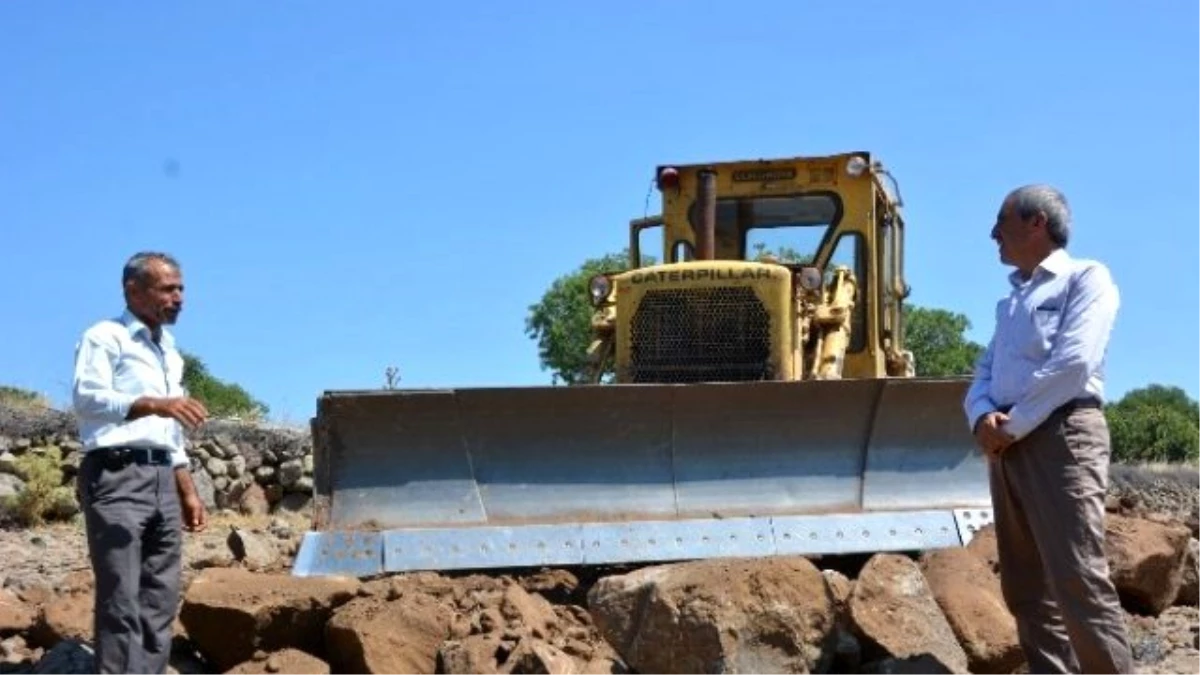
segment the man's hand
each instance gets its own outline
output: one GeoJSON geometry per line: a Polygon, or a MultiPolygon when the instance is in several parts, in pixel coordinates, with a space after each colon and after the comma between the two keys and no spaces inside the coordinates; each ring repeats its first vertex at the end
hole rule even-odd
{"type": "Polygon", "coordinates": [[[207,515],[205,507],[196,490],[189,470],[185,467],[176,468],[176,482],[181,508],[182,521],[186,530],[193,532],[200,532],[205,529],[207,522],[207,515]]]}
{"type": "Polygon", "coordinates": [[[208,417],[208,412],[203,404],[197,400],[189,397],[169,398],[158,398],[144,397],[137,400],[131,408],[130,419],[150,415],[173,418],[190,430],[194,430],[206,421],[208,417]]]}
{"type": "Polygon", "coordinates": [[[974,434],[977,442],[982,450],[988,455],[997,457],[1014,442],[1014,438],[1000,427],[1008,420],[1008,416],[1000,412],[991,412],[982,416],[976,424],[974,434]]]}

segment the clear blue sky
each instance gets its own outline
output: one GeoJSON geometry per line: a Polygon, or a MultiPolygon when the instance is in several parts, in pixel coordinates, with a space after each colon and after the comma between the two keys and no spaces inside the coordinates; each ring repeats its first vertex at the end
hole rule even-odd
{"type": "Polygon", "coordinates": [[[135,249],[166,249],[181,258],[189,293],[176,334],[218,376],[242,383],[283,421],[305,421],[322,389],[379,387],[388,364],[400,367],[404,386],[545,384],[534,342],[523,333],[526,313],[552,280],[586,258],[624,247],[628,219],[642,216],[652,169],[657,163],[870,150],[892,168],[905,195],[912,302],[964,312],[974,324],[970,337],[986,340],[1006,272],[987,236],[1003,194],[1019,184],[1046,180],[1066,190],[1077,220],[1071,252],[1107,261],[1122,289],[1123,305],[1110,351],[1110,394],[1155,382],[1178,385],[1198,396],[1198,19],[1196,2],[830,3],[774,2],[473,3],[358,2],[54,3],[10,0],[0,4],[0,283],[4,298],[0,380],[67,400],[73,344],[86,324],[121,310],[119,270],[135,249]]]}

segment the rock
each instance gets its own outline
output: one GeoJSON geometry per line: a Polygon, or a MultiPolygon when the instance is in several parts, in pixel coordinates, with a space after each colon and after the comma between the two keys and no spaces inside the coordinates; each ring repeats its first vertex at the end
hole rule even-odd
{"type": "Polygon", "coordinates": [[[256,516],[264,516],[270,513],[270,506],[263,488],[258,483],[252,483],[242,491],[239,500],[239,510],[243,515],[256,516]]]}
{"type": "Polygon", "coordinates": [[[588,606],[597,628],[630,667],[639,672],[681,673],[686,672],[728,673],[751,672],[817,672],[827,669],[836,639],[834,606],[820,571],[809,560],[799,557],[711,560],[642,568],[628,574],[601,578],[588,593],[588,606]]]}
{"type": "Polygon", "coordinates": [[[238,455],[237,443],[229,436],[225,434],[219,434],[214,437],[214,447],[220,453],[220,457],[224,459],[231,459],[238,455]]]}
{"type": "Polygon", "coordinates": [[[977,531],[965,549],[980,558],[994,574],[1000,575],[998,548],[994,525],[989,524],[977,531]]]}
{"type": "Polygon", "coordinates": [[[301,494],[307,497],[311,495],[314,487],[313,478],[310,476],[302,476],[290,487],[285,489],[290,493],[297,494],[301,494]]]}
{"type": "Polygon", "coordinates": [[[540,595],[530,594],[518,585],[511,585],[505,590],[500,605],[500,614],[513,629],[528,631],[533,637],[544,638],[550,636],[552,628],[557,624],[557,617],[551,604],[540,595]]]}
{"type": "Polygon", "coordinates": [[[215,458],[210,458],[205,464],[206,471],[215,479],[226,476],[228,473],[228,466],[224,460],[215,458]]]}
{"type": "Polygon", "coordinates": [[[257,482],[262,485],[269,485],[275,480],[277,473],[276,467],[268,465],[262,465],[254,470],[253,474],[257,482]]]}
{"type": "Polygon", "coordinates": [[[1183,570],[1190,534],[1186,527],[1109,514],[1106,520],[1106,551],[1112,580],[1116,586],[1123,605],[1131,611],[1157,615],[1174,603],[1183,581],[1183,570]]]}
{"type": "Polygon", "coordinates": [[[192,478],[199,497],[202,502],[208,511],[215,511],[217,508],[215,497],[215,487],[212,478],[203,470],[192,470],[192,478]]]}
{"type": "Polygon", "coordinates": [[[6,474],[21,477],[22,472],[17,463],[17,457],[11,452],[5,451],[0,454],[0,474],[6,474]]]}
{"type": "Polygon", "coordinates": [[[13,439],[6,435],[0,434],[0,453],[7,452],[13,448],[14,443],[13,439]]]}
{"type": "Polygon", "coordinates": [[[289,648],[268,655],[264,654],[262,659],[253,659],[242,663],[225,672],[227,673],[248,674],[286,673],[321,675],[328,675],[331,671],[329,665],[324,661],[299,649],[289,648]]]}
{"type": "Polygon", "coordinates": [[[224,508],[225,504],[228,500],[227,491],[231,483],[230,479],[226,476],[220,475],[212,479],[212,484],[214,488],[215,500],[218,508],[224,508]]]}
{"type": "MultiPolygon", "coordinates": [[[[275,651],[291,647],[322,652],[324,627],[335,608],[355,597],[360,586],[358,579],[333,577],[305,578],[282,574],[258,574],[239,569],[212,568],[201,571],[187,589],[179,616],[189,637],[217,669],[224,671],[251,659],[257,650],[275,651]]],[[[313,654],[323,658],[326,654],[313,654]]]]}
{"type": "Polygon", "coordinates": [[[25,488],[25,482],[20,478],[15,475],[8,473],[0,473],[0,499],[13,497],[25,488]]]}
{"type": "Polygon", "coordinates": [[[278,553],[272,545],[253,533],[235,526],[231,526],[231,531],[227,538],[227,544],[235,560],[242,562],[250,569],[261,570],[270,567],[279,557],[278,553]]]}
{"type": "Polygon", "coordinates": [[[278,502],[277,509],[284,511],[296,513],[300,513],[306,510],[311,504],[311,495],[297,492],[293,492],[281,496],[278,502]]]}
{"type": "Polygon", "coordinates": [[[93,649],[84,642],[74,639],[66,639],[54,645],[37,663],[31,673],[35,674],[50,673],[73,674],[83,674],[96,672],[93,649]]]}
{"type": "Polygon", "coordinates": [[[63,640],[72,639],[88,642],[92,639],[94,604],[94,597],[92,592],[57,596],[44,606],[36,624],[29,633],[30,643],[35,646],[50,648],[63,640]]]}
{"type": "Polygon", "coordinates": [[[456,675],[465,675],[477,673],[502,673],[502,660],[507,663],[507,657],[512,651],[511,645],[505,647],[504,642],[498,634],[477,634],[458,640],[449,640],[442,643],[437,652],[435,672],[456,675]]]}
{"type": "Polygon", "coordinates": [[[1200,605],[1200,584],[1197,583],[1200,576],[1200,540],[1192,536],[1189,541],[1184,561],[1180,587],[1173,604],[1195,606],[1200,605]]]}
{"type": "Polygon", "coordinates": [[[232,478],[239,478],[246,473],[246,459],[239,454],[231,458],[226,464],[228,475],[232,478]]]}
{"type": "Polygon", "coordinates": [[[0,641],[0,664],[8,664],[13,665],[22,663],[33,660],[33,656],[24,639],[21,635],[13,635],[0,641]]]}
{"type": "Polygon", "coordinates": [[[0,637],[5,637],[19,633],[25,633],[33,627],[37,619],[37,614],[34,609],[28,606],[13,592],[5,588],[0,588],[0,637]]]}
{"type": "Polygon", "coordinates": [[[306,454],[301,458],[303,474],[310,476],[313,474],[314,468],[313,458],[311,454],[306,454]]]}
{"type": "Polygon", "coordinates": [[[290,459],[281,463],[278,470],[279,484],[286,489],[290,488],[296,485],[303,476],[303,467],[301,461],[297,459],[290,459]]]}
{"type": "Polygon", "coordinates": [[[264,494],[270,504],[275,505],[279,503],[284,498],[284,492],[282,487],[278,483],[275,483],[264,486],[264,494]]]}
{"type": "Polygon", "coordinates": [[[847,604],[853,588],[853,581],[839,571],[830,569],[822,570],[822,575],[833,598],[835,605],[839,612],[847,609],[847,604]]]}
{"type": "Polygon", "coordinates": [[[922,556],[921,569],[937,603],[967,656],[969,670],[974,673],[1009,673],[1024,662],[1015,620],[1006,606],[998,577],[991,570],[983,558],[963,548],[948,548],[929,552],[922,556]]]}
{"type": "Polygon", "coordinates": [[[568,604],[574,599],[579,588],[579,581],[575,575],[568,571],[560,569],[550,569],[541,571],[533,575],[519,579],[519,584],[528,592],[538,594],[555,604],[568,604]]]}
{"type": "Polygon", "coordinates": [[[573,658],[554,646],[536,638],[524,638],[517,645],[505,663],[505,672],[512,673],[545,674],[561,674],[578,672],[573,658]]]}
{"type": "Polygon", "coordinates": [[[863,649],[863,659],[868,662],[888,658],[899,660],[902,666],[919,668],[924,672],[968,673],[968,659],[916,563],[903,555],[882,553],[872,556],[859,574],[850,597],[850,618],[863,649]]]}
{"type": "Polygon", "coordinates": [[[390,601],[380,597],[364,597],[353,600],[340,607],[328,622],[325,634],[332,669],[336,672],[375,673],[434,673],[438,648],[449,635],[452,612],[434,597],[419,593],[409,593],[390,601]]]}

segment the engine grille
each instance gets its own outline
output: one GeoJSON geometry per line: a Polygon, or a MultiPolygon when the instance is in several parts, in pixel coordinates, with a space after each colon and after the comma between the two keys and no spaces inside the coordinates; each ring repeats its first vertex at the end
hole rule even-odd
{"type": "Polygon", "coordinates": [[[730,287],[654,290],[647,292],[634,313],[631,328],[630,381],[649,383],[679,383],[723,381],[749,381],[770,379],[770,315],[751,288],[730,287]]]}

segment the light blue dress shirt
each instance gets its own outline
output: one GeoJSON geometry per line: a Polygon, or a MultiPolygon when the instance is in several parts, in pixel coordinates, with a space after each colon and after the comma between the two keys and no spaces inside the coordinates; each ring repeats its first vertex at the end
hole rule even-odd
{"type": "Polygon", "coordinates": [[[171,452],[173,466],[188,465],[182,426],[172,418],[149,415],[131,421],[126,419],[132,405],[140,397],[178,397],[186,395],[182,382],[184,363],[171,334],[163,327],[159,343],[155,343],[148,327],[127,310],[120,317],[99,322],[85,330],[76,348],[73,381],[73,405],[79,426],[80,440],[86,451],[100,447],[123,446],[164,449],[171,452]]]}
{"type": "Polygon", "coordinates": [[[1029,434],[1057,408],[1075,398],[1092,396],[1104,402],[1104,368],[1110,336],[1119,307],[1119,293],[1107,267],[1096,261],[1072,258],[1061,248],[1049,255],[1026,281],[1017,270],[1010,274],[1011,293],[997,304],[994,335],[976,365],[974,379],[963,402],[968,424],[972,428],[980,416],[1011,405],[1004,430],[1018,440],[1029,434]]]}

